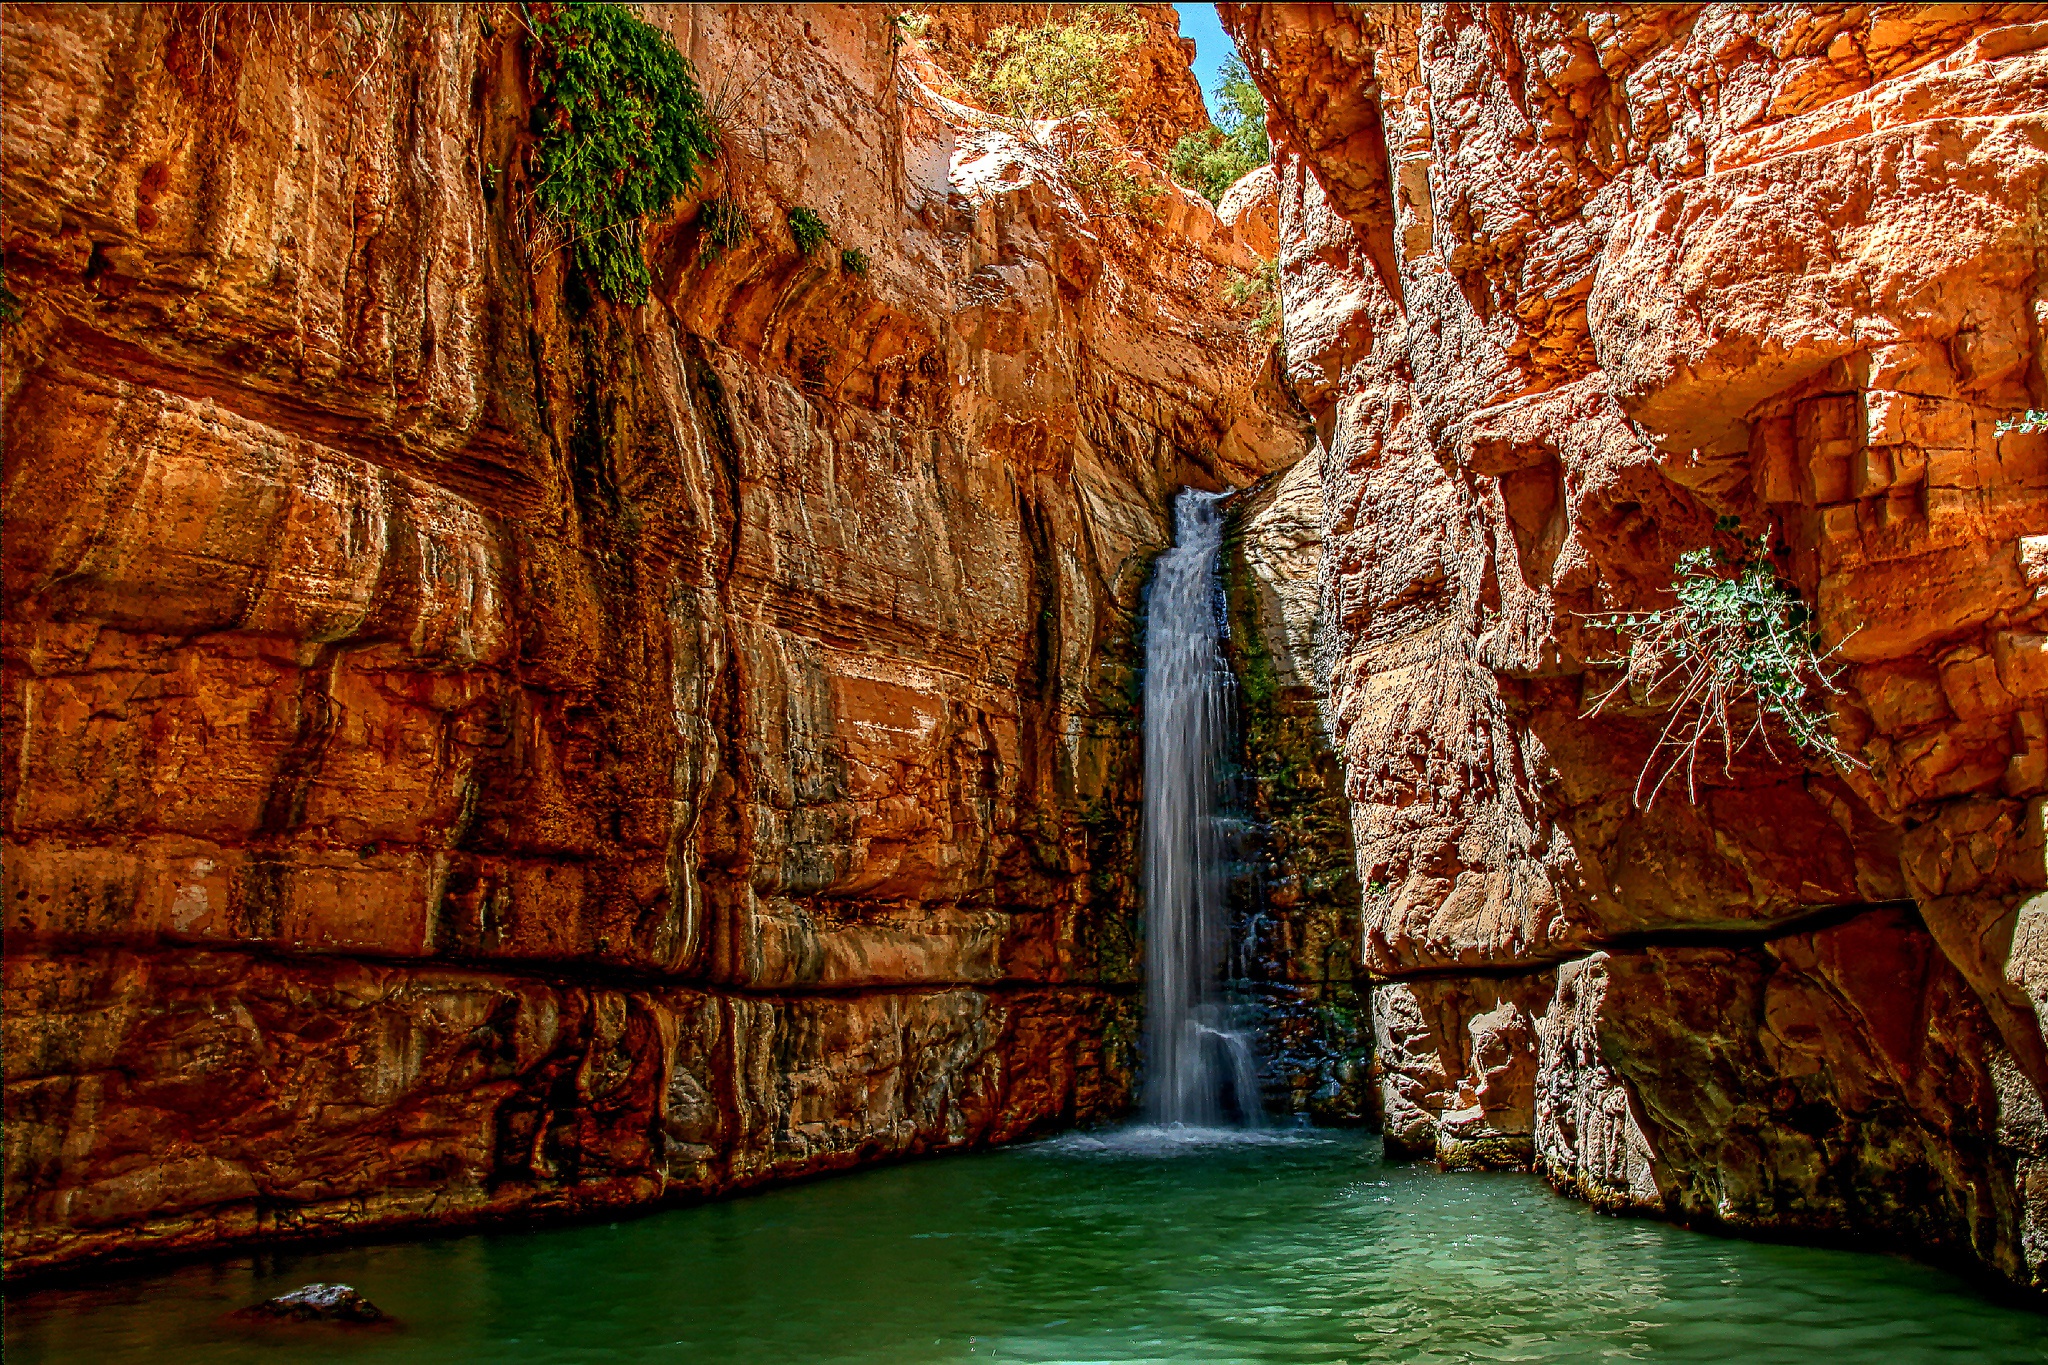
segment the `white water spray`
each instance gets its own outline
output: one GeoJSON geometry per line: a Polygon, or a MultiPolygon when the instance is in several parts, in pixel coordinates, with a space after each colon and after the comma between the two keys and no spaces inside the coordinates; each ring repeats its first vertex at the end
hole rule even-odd
{"type": "Polygon", "coordinates": [[[1159,557],[1149,594],[1144,699],[1144,775],[1141,855],[1147,919],[1146,1116],[1151,1122],[1207,1127],[1231,1120],[1254,1126],[1260,1116],[1255,1070],[1248,1040],[1228,1026],[1223,976],[1227,955],[1224,842],[1220,825],[1222,759],[1231,729],[1233,682],[1221,649],[1223,610],[1219,563],[1225,524],[1219,496],[1188,489],[1175,499],[1175,545],[1159,557]]]}

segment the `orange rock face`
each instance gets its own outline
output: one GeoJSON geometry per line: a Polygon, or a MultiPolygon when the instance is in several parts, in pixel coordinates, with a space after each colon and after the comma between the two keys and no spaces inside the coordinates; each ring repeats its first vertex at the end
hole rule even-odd
{"type": "Polygon", "coordinates": [[[1304,440],[1223,281],[1259,258],[1195,196],[1169,193],[1146,225],[1083,198],[1047,153],[926,89],[878,8],[646,6],[724,98],[727,150],[698,196],[647,229],[656,296],[637,310],[597,302],[532,231],[526,57],[517,7],[422,7],[209,18],[172,6],[10,7],[4,44],[6,281],[24,309],[5,329],[6,1245],[10,1271],[233,1240],[642,1204],[906,1153],[978,1144],[1121,1108],[1134,1062],[1134,609],[1178,484],[1243,482],[1299,458],[1304,440]],[[869,268],[796,253],[784,222],[809,206],[869,268]],[[703,239],[702,198],[737,204],[753,235],[721,252],[703,239]]]}
{"type": "Polygon", "coordinates": [[[2048,1286],[2048,956],[2042,643],[2048,625],[2048,437],[1998,427],[2048,403],[2040,346],[2048,315],[2039,197],[2048,183],[2048,6],[1451,6],[1222,5],[1273,112],[1288,375],[1317,418],[1326,520],[1322,579],[1331,712],[1352,802],[1389,1140],[1448,1161],[1530,1163],[1598,1203],[1753,1228],[1850,1231],[1973,1259],[2015,1283],[2048,1286]],[[1698,801],[1668,793],[1644,811],[1632,791],[1664,716],[1649,707],[1586,713],[1615,677],[1589,613],[1663,606],[1677,555],[1711,543],[1724,515],[1790,549],[1782,564],[1850,668],[1829,706],[1850,766],[1753,753],[1700,765],[1698,801]]]}
{"type": "Polygon", "coordinates": [[[1179,18],[1173,7],[1165,5],[1131,5],[1110,13],[1087,4],[931,4],[907,10],[920,36],[909,56],[922,77],[941,89],[957,88],[953,78],[967,71],[998,30],[1027,31],[1050,22],[1064,22],[1092,14],[1117,28],[1135,31],[1139,39],[1114,73],[1121,104],[1112,120],[1120,136],[1160,166],[1173,146],[1184,134],[1206,128],[1210,122],[1198,79],[1193,75],[1194,42],[1179,36],[1179,18]]]}

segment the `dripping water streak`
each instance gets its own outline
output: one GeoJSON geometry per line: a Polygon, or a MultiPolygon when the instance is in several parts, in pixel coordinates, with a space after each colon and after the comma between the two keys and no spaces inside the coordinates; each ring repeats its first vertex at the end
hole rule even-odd
{"type": "Polygon", "coordinates": [[[1255,1073],[1248,1041],[1229,1025],[1223,979],[1227,953],[1224,845],[1220,823],[1221,763],[1232,724],[1233,682],[1221,651],[1224,618],[1219,566],[1224,529],[1220,495],[1184,490],[1175,501],[1175,543],[1157,562],[1149,594],[1144,697],[1144,785],[1141,857],[1147,916],[1146,1113],[1152,1122],[1206,1127],[1229,1121],[1255,1125],[1259,1111],[1255,1073]]]}

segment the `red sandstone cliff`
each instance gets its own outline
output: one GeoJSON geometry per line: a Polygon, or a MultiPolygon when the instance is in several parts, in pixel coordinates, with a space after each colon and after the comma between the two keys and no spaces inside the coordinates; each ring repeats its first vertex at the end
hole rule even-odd
{"type": "Polygon", "coordinates": [[[2040,341],[2048,319],[2042,205],[2048,186],[2048,6],[1564,6],[1221,5],[1269,105],[1279,183],[1287,371],[1318,420],[1325,522],[1321,582],[1328,707],[1352,799],[1388,1140],[1449,1161],[1528,1163],[1594,1202],[1764,1229],[1857,1231],[1976,1261],[2021,1284],[2048,1284],[2048,902],[2042,821],[2048,777],[2048,435],[1998,432],[2000,418],[2048,404],[2040,341]],[[1583,715],[1613,676],[1591,667],[1613,647],[1582,614],[1661,605],[1678,554],[1709,543],[1723,514],[1792,547],[1788,571],[1852,668],[1833,707],[1836,738],[1866,769],[1745,756],[1730,775],[1702,763],[1700,796],[1635,808],[1631,789],[1663,717],[1650,710],[1583,715]]]}
{"type": "MultiPolygon", "coordinates": [[[[1079,195],[1049,155],[924,88],[881,9],[855,6],[645,6],[727,103],[727,150],[699,195],[648,231],[655,297],[633,310],[597,301],[536,243],[527,204],[528,87],[519,7],[8,6],[0,30],[7,283],[25,308],[5,329],[6,1243],[9,1270],[224,1241],[650,1202],[1010,1135],[1122,1107],[1134,1048],[1132,617],[1146,560],[1169,536],[1164,501],[1181,482],[1243,481],[1298,458],[1303,442],[1221,282],[1258,259],[1196,196],[1166,190],[1148,227],[1079,195]],[[783,218],[809,206],[868,267],[796,254],[783,218]],[[707,247],[699,199],[736,202],[753,235],[720,254],[707,247]]],[[[1145,58],[1189,83],[1178,40],[1145,58]]]]}
{"type": "MultiPolygon", "coordinates": [[[[1251,479],[1301,453],[1286,403],[1220,285],[1271,241],[1271,221],[1166,189],[1145,226],[1076,190],[1047,153],[945,96],[930,57],[862,7],[646,6],[731,104],[728,152],[704,188],[745,212],[753,237],[712,252],[698,197],[649,230],[656,297],[638,310],[596,302],[536,242],[524,201],[529,98],[516,6],[344,10],[9,6],[0,25],[7,285],[26,305],[5,338],[6,1248],[10,1270],[227,1241],[644,1203],[1005,1136],[1121,1106],[1132,1056],[1132,609],[1174,485],[1251,479]],[[802,204],[869,264],[797,256],[783,221],[802,204]]],[[[1273,112],[1288,375],[1318,421],[1316,456],[1244,508],[1237,607],[1262,618],[1280,743],[1301,750],[1318,690],[1342,753],[1389,1140],[1451,1162],[1527,1163],[1595,1202],[1753,1228],[1881,1233],[2039,1286],[2048,1272],[2048,840],[2048,437],[1997,432],[1999,417],[2044,405],[2041,204],[2048,168],[2048,6],[1224,6],[1273,112]],[[1660,715],[1585,708],[1605,680],[1583,613],[1650,604],[1721,514],[1776,531],[1794,578],[1852,664],[1835,731],[1867,769],[1750,758],[1645,812],[1629,798],[1660,715]]],[[[1332,789],[1306,760],[1260,785],[1287,861],[1273,893],[1320,906],[1265,964],[1292,985],[1347,959],[1351,885],[1318,862],[1332,789]]],[[[1154,158],[1196,114],[1171,19],[1152,11],[1120,140],[1154,158]]],[[[991,14],[942,16],[933,42],[973,41],[991,14]]]]}

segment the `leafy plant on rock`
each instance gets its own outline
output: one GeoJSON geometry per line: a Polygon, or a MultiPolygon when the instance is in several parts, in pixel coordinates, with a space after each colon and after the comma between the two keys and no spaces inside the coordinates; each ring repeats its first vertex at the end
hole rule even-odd
{"type": "Polygon", "coordinates": [[[1697,802],[1696,765],[1701,748],[1722,747],[1724,773],[1731,772],[1734,753],[1756,740],[1773,756],[1768,722],[1775,721],[1801,750],[1846,766],[1858,763],[1833,740],[1826,704],[1813,701],[1816,693],[1834,693],[1843,667],[1832,663],[1840,648],[1824,650],[1810,612],[1794,587],[1780,575],[1769,550],[1768,537],[1743,535],[1735,518],[1722,517],[1716,529],[1733,538],[1740,549],[1704,548],[1687,551],[1676,560],[1672,607],[1654,611],[1588,614],[1589,624],[1618,631],[1627,647],[1624,655],[1594,662],[1623,668],[1622,676],[1584,714],[1597,715],[1622,693],[1670,714],[1638,777],[1634,799],[1646,810],[1675,772],[1684,768],[1689,799],[1697,802]],[[1646,798],[1643,786],[1663,761],[1646,798]]]}
{"type": "Polygon", "coordinates": [[[1151,202],[1161,191],[1133,174],[1122,154],[1101,144],[1092,127],[1084,125],[1065,132],[1055,140],[1054,149],[1060,156],[1063,168],[1069,180],[1075,187],[1141,222],[1153,220],[1151,202]]]}
{"type": "Polygon", "coordinates": [[[1225,283],[1225,294],[1233,305],[1244,306],[1256,302],[1261,303],[1260,311],[1251,328],[1257,336],[1271,336],[1282,321],[1277,262],[1265,262],[1254,272],[1231,272],[1225,283]]]}
{"type": "Polygon", "coordinates": [[[1271,161],[1264,100],[1242,62],[1234,55],[1226,59],[1219,73],[1214,120],[1210,127],[1183,136],[1169,154],[1168,169],[1174,178],[1216,203],[1242,176],[1271,161]]]}
{"type": "Polygon", "coordinates": [[[1006,122],[1015,134],[1048,147],[1057,155],[1069,182],[1085,194],[1143,222],[1151,217],[1150,201],[1160,192],[1135,174],[1121,150],[1105,144],[1098,121],[1121,112],[1125,95],[1121,81],[1125,60],[1141,41],[1142,27],[1119,5],[1095,6],[1070,19],[1050,19],[1034,27],[1000,26],[992,31],[967,68],[956,76],[965,95],[1006,122]]]}
{"type": "Polygon", "coordinates": [[[1996,434],[2048,432],[2048,410],[2034,410],[2030,409],[1998,421],[1995,428],[1996,434]]]}
{"type": "Polygon", "coordinates": [[[822,249],[831,238],[830,231],[821,215],[811,208],[799,206],[788,210],[786,217],[792,239],[800,255],[808,257],[822,249]]]}
{"type": "Polygon", "coordinates": [[[1272,337],[1282,327],[1283,315],[1281,297],[1276,288],[1267,298],[1253,324],[1254,331],[1261,337],[1272,337]]]}
{"type": "Polygon", "coordinates": [[[607,299],[630,306],[645,302],[652,281],[641,247],[641,218],[663,212],[699,182],[701,167],[720,153],[716,129],[705,109],[691,65],[660,32],[620,6],[609,4],[548,4],[526,11],[533,44],[533,80],[538,94],[534,116],[533,196],[548,235],[573,251],[576,264],[607,299]]]}
{"type": "Polygon", "coordinates": [[[848,274],[864,280],[870,275],[870,259],[864,251],[855,247],[844,247],[841,252],[841,269],[848,274]]]}
{"type": "Polygon", "coordinates": [[[725,254],[753,236],[752,224],[737,201],[728,194],[705,201],[699,219],[700,256],[707,262],[715,262],[725,254]]]}
{"type": "Polygon", "coordinates": [[[930,25],[931,18],[930,14],[898,9],[887,14],[890,31],[890,43],[892,51],[907,41],[915,41],[921,38],[930,25]]]}
{"type": "Polygon", "coordinates": [[[1122,61],[1138,44],[1140,29],[1124,21],[1123,6],[1101,6],[1066,21],[1051,20],[1028,29],[1006,24],[993,30],[967,71],[958,78],[963,86],[986,110],[1015,121],[1038,121],[1070,118],[1083,113],[1116,114],[1121,108],[1124,93],[1116,78],[1122,61]]]}

